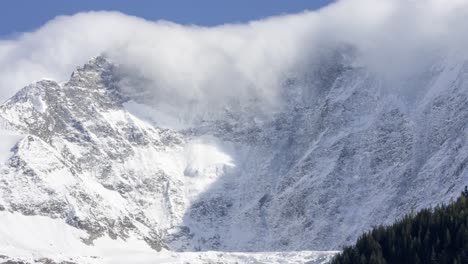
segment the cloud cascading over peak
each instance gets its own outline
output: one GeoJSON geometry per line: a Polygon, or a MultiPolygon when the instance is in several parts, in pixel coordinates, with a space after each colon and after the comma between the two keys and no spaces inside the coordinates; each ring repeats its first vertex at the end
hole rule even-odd
{"type": "Polygon", "coordinates": [[[467,59],[468,30],[468,2],[460,0],[445,1],[441,0],[420,1],[400,0],[341,0],[320,10],[269,18],[244,24],[230,24],[213,27],[185,26],[163,21],[154,22],[115,12],[90,12],[55,18],[34,32],[20,34],[13,39],[0,40],[0,98],[4,100],[29,83],[46,77],[64,82],[77,65],[81,65],[94,56],[104,54],[127,70],[129,75],[136,75],[145,80],[144,90],[153,94],[160,104],[188,105],[194,104],[215,106],[226,100],[234,100],[240,103],[253,100],[268,108],[281,102],[281,89],[286,78],[300,75],[312,70],[315,61],[326,49],[341,44],[351,45],[358,53],[354,63],[390,79],[421,70],[433,57],[454,56],[467,59]]]}

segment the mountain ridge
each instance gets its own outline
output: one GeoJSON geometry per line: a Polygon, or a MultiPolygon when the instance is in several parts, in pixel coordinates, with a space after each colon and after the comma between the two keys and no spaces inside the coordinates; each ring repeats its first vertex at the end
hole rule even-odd
{"type": "Polygon", "coordinates": [[[198,121],[183,129],[162,128],[129,110],[128,104],[142,99],[120,93],[120,77],[115,64],[100,56],[74,71],[69,82],[61,84],[48,80],[40,81],[23,89],[0,107],[0,115],[11,128],[25,135],[13,149],[12,155],[1,169],[1,204],[5,211],[62,219],[68,224],[88,232],[83,242],[91,244],[105,236],[117,239],[134,239],[145,241],[155,250],[166,248],[178,251],[256,251],[331,250],[353,242],[358,234],[374,225],[388,223],[414,209],[430,206],[454,197],[458,192],[453,186],[460,186],[468,181],[466,170],[468,148],[464,121],[468,114],[468,64],[442,65],[426,83],[424,99],[412,99],[419,104],[414,110],[404,106],[406,100],[385,90],[379,77],[335,56],[330,56],[326,69],[309,73],[307,78],[286,82],[284,89],[288,106],[283,110],[258,120],[241,112],[227,112],[213,119],[198,121]]]}

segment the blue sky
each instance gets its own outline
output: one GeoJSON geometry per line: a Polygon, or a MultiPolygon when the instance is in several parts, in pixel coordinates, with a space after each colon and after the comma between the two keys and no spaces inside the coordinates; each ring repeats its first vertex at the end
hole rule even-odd
{"type": "Polygon", "coordinates": [[[281,14],[300,12],[304,10],[311,10],[320,8],[334,1],[330,0],[218,0],[141,0],[137,1],[123,0],[48,0],[1,0],[0,5],[0,36],[8,36],[20,32],[31,31],[39,27],[49,20],[59,15],[70,15],[81,11],[98,10],[114,10],[151,20],[164,19],[183,24],[193,24],[210,26],[227,23],[243,22],[281,14]]]}

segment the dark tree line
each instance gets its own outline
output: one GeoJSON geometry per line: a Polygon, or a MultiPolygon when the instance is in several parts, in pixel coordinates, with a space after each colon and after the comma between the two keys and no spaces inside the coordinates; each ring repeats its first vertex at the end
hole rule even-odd
{"type": "Polygon", "coordinates": [[[369,232],[364,234],[359,238],[354,246],[345,247],[342,253],[337,255],[331,262],[331,264],[411,264],[468,264],[468,189],[466,186],[465,189],[457,200],[451,204],[439,206],[433,209],[424,209],[417,213],[408,215],[391,226],[380,226],[375,228],[369,232]]]}

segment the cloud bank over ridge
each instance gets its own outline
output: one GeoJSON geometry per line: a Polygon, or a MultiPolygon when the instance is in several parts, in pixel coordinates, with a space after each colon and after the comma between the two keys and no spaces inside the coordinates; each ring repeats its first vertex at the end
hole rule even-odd
{"type": "Polygon", "coordinates": [[[55,18],[34,32],[22,34],[13,39],[0,40],[0,99],[5,100],[18,90],[29,83],[46,77],[64,82],[76,66],[84,63],[92,57],[103,53],[114,61],[124,66],[129,74],[141,77],[145,92],[149,92],[161,102],[171,101],[176,106],[199,103],[215,105],[224,100],[235,100],[241,102],[248,100],[256,101],[267,107],[278,104],[281,99],[280,89],[287,77],[299,75],[310,70],[315,59],[328,48],[341,44],[351,45],[358,53],[355,63],[392,79],[425,67],[432,57],[454,55],[465,58],[468,53],[465,47],[468,42],[468,2],[461,0],[444,1],[440,0],[419,1],[401,0],[342,0],[320,10],[269,18],[244,24],[231,24],[214,27],[185,26],[163,21],[153,22],[115,12],[90,12],[55,18]]]}

